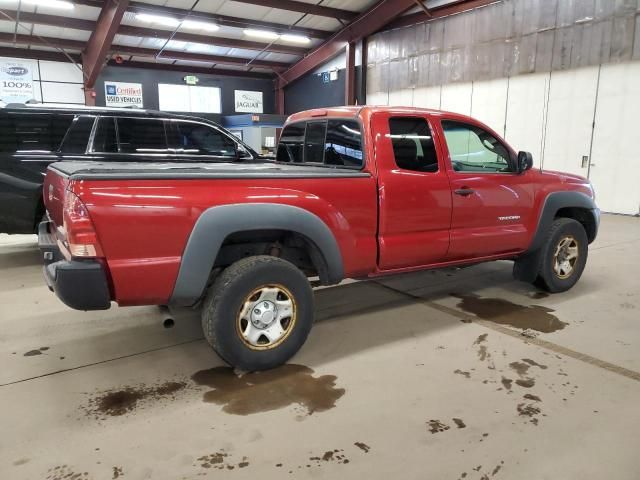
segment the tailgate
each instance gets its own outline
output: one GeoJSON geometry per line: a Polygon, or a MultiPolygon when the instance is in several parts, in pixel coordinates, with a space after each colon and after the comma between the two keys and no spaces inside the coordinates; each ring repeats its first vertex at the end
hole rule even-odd
{"type": "Polygon", "coordinates": [[[63,226],[63,212],[65,192],[69,181],[68,177],[62,174],[55,169],[49,168],[46,175],[43,190],[44,203],[50,218],[56,226],[63,226]]]}

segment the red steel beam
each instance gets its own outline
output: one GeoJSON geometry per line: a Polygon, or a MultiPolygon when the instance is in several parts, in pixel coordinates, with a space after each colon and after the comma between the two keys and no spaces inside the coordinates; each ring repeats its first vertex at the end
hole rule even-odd
{"type": "Polygon", "coordinates": [[[346,49],[346,67],[345,90],[345,105],[355,105],[356,101],[356,69],[355,64],[356,58],[355,54],[356,46],[354,42],[348,42],[346,49]]]}
{"type": "Polygon", "coordinates": [[[239,3],[243,3],[284,10],[307,14],[339,19],[350,21],[357,17],[358,13],[352,11],[308,3],[292,0],[232,0],[239,3]]]}
{"type": "Polygon", "coordinates": [[[82,55],[83,61],[83,68],[85,72],[85,88],[89,89],[93,88],[108,54],[125,12],[128,5],[129,0],[107,0],[100,13],[97,23],[96,28],[93,32],[82,55]]]}
{"type": "Polygon", "coordinates": [[[498,2],[503,0],[461,0],[438,7],[433,7],[428,10],[429,16],[422,11],[399,17],[385,26],[385,29],[399,28],[444,17],[487,5],[498,2]]]}
{"type": "Polygon", "coordinates": [[[239,77],[245,78],[274,79],[273,74],[256,72],[232,70],[228,70],[216,68],[202,67],[186,65],[179,65],[159,63],[129,61],[125,61],[118,63],[111,59],[107,64],[114,67],[124,67],[141,69],[165,71],[171,71],[188,73],[201,74],[217,75],[239,77]]]}
{"type": "Polygon", "coordinates": [[[48,37],[38,37],[24,34],[0,33],[0,41],[6,43],[13,43],[25,45],[33,45],[58,48],[61,49],[69,49],[81,51],[85,48],[86,43],[81,41],[65,39],[61,39],[48,37]]]}
{"type": "MultiPolygon", "coordinates": [[[[241,40],[228,38],[182,32],[177,32],[172,38],[176,40],[195,43],[261,51],[263,50],[272,52],[298,55],[302,55],[307,52],[307,48],[302,47],[241,40]]],[[[20,22],[55,26],[93,32],[96,28],[96,21],[79,19],[29,12],[20,12],[20,22]]],[[[171,37],[172,32],[167,30],[121,25],[117,33],[130,36],[167,39],[171,37]]],[[[13,18],[17,18],[18,12],[4,9],[3,11],[13,18]]]]}
{"type": "Polygon", "coordinates": [[[39,60],[44,60],[64,62],[69,62],[69,57],[76,63],[80,63],[81,61],[80,55],[71,53],[68,57],[64,54],[60,52],[39,50],[21,48],[5,47],[0,47],[0,56],[21,58],[39,60]]]}
{"type": "Polygon", "coordinates": [[[280,84],[283,86],[297,79],[331,59],[343,50],[348,42],[355,42],[379,30],[407,10],[415,5],[415,0],[382,0],[359,16],[350,24],[345,27],[311,53],[280,75],[280,84]]]}

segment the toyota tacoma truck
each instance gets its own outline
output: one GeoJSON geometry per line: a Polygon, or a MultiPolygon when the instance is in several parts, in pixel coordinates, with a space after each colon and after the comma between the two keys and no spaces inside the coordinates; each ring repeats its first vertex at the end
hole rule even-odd
{"type": "Polygon", "coordinates": [[[586,265],[589,244],[595,239],[600,219],[590,182],[579,176],[533,169],[531,154],[514,150],[490,128],[467,116],[432,110],[362,106],[312,110],[292,115],[284,126],[274,163],[242,164],[58,162],[50,166],[44,183],[44,198],[49,218],[39,226],[39,243],[44,255],[46,282],[66,305],[81,310],[108,309],[113,301],[120,305],[176,305],[200,308],[204,336],[224,361],[247,371],[272,368],[289,360],[304,344],[314,321],[313,284],[332,285],[348,278],[365,279],[418,270],[467,265],[494,260],[514,260],[514,278],[533,283],[550,292],[565,292],[578,281],[586,265]]]}

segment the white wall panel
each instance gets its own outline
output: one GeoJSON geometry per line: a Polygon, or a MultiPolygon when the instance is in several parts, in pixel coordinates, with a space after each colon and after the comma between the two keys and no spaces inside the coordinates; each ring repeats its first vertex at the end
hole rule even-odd
{"type": "Polygon", "coordinates": [[[42,80],[47,81],[83,83],[83,75],[81,70],[73,64],[68,63],[39,60],[40,68],[40,73],[42,80]]]}
{"type": "Polygon", "coordinates": [[[414,89],[414,99],[413,104],[415,107],[435,109],[440,109],[441,97],[441,86],[436,86],[434,87],[422,87],[414,89]]]}
{"type": "Polygon", "coordinates": [[[505,78],[473,83],[473,88],[471,116],[479,120],[489,126],[499,134],[504,135],[506,116],[507,98],[508,80],[505,78]]]}
{"type": "Polygon", "coordinates": [[[82,84],[60,83],[55,83],[43,81],[42,84],[42,101],[46,103],[74,103],[84,105],[85,103],[84,93],[82,88],[82,84]]]}
{"type": "Polygon", "coordinates": [[[549,79],[549,73],[524,75],[509,78],[509,82],[506,129],[505,136],[510,145],[517,151],[522,150],[531,152],[536,166],[541,165],[542,159],[541,150],[544,131],[544,125],[549,79]]]}
{"type": "Polygon", "coordinates": [[[602,65],[597,100],[592,159],[593,165],[590,169],[590,178],[595,188],[599,207],[604,211],[631,214],[640,214],[640,155],[638,132],[638,117],[640,110],[640,62],[631,63],[602,65]]]}
{"type": "Polygon", "coordinates": [[[582,168],[582,156],[589,156],[589,151],[592,132],[592,126],[598,82],[598,67],[589,67],[574,70],[551,72],[550,86],[544,152],[544,169],[561,171],[588,176],[588,161],[582,168]]]}
{"type": "Polygon", "coordinates": [[[413,106],[413,102],[414,94],[413,89],[404,89],[391,92],[389,92],[388,99],[388,104],[392,106],[407,107],[413,106]]]}
{"type": "Polygon", "coordinates": [[[471,82],[467,83],[460,83],[444,85],[442,86],[441,97],[441,109],[447,111],[468,115],[471,115],[471,100],[473,87],[471,82]]]}
{"type": "Polygon", "coordinates": [[[386,92],[378,92],[376,93],[367,93],[367,105],[388,105],[389,94],[386,92]]]}

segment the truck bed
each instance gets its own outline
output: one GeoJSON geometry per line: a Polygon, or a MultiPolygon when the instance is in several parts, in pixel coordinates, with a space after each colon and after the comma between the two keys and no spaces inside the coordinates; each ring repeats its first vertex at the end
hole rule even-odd
{"type": "Polygon", "coordinates": [[[90,179],[97,180],[138,179],[239,179],[262,178],[282,178],[286,179],[305,178],[341,178],[370,177],[369,173],[353,169],[269,162],[259,163],[244,163],[240,162],[218,163],[153,162],[149,163],[117,162],[63,162],[54,163],[49,168],[72,180],[90,179]]]}

